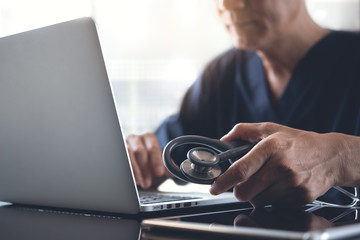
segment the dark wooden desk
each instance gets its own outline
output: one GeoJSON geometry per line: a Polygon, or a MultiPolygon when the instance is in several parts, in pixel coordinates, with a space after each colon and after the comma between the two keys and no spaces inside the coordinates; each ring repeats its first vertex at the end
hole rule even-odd
{"type": "MultiPolygon", "coordinates": [[[[167,231],[146,231],[141,228],[141,222],[144,218],[165,217],[173,216],[180,217],[184,215],[195,214],[201,217],[206,217],[211,210],[216,211],[225,211],[225,219],[232,224],[238,211],[234,211],[234,209],[240,209],[245,206],[242,204],[230,204],[232,205],[214,206],[209,209],[188,209],[185,211],[177,211],[129,216],[124,216],[113,214],[100,214],[52,209],[35,208],[26,206],[4,206],[0,207],[0,239],[34,239],[38,240],[47,239],[52,239],[56,240],[65,239],[80,239],[93,240],[97,239],[108,240],[116,239],[137,240],[162,240],[166,239],[170,240],[217,239],[224,239],[224,236],[220,236],[203,234],[197,234],[185,232],[167,231]]],[[[255,213],[247,205],[243,211],[248,212],[255,223],[265,227],[277,224],[280,216],[255,213]]],[[[294,215],[295,219],[300,220],[294,225],[305,228],[311,225],[311,218],[303,217],[300,215],[294,215]]],[[[279,224],[287,225],[291,225],[293,220],[285,218],[279,224]]],[[[329,219],[334,216],[328,215],[329,219]]],[[[221,223],[221,219],[216,220],[221,223]]],[[[232,238],[226,237],[227,240],[232,238]]]]}
{"type": "Polygon", "coordinates": [[[148,213],[137,215],[128,215],[89,213],[82,211],[70,211],[62,209],[38,208],[27,206],[16,205],[0,206],[0,239],[34,239],[38,240],[47,239],[57,240],[64,239],[80,239],[93,240],[97,239],[108,240],[117,239],[135,240],[144,239],[141,234],[141,220],[145,218],[150,218],[182,215],[205,212],[212,210],[216,211],[230,209],[244,205],[230,204],[232,205],[214,206],[210,209],[201,208],[191,209],[187,209],[184,211],[169,211],[160,213],[148,213]]]}

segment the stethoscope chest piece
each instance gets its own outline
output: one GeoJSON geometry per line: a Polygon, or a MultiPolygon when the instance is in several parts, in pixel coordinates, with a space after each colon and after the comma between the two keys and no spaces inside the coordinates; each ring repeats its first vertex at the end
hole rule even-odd
{"type": "Polygon", "coordinates": [[[188,178],[193,181],[204,184],[211,184],[222,172],[222,171],[218,164],[219,160],[217,156],[218,154],[214,151],[208,148],[198,147],[199,148],[194,148],[190,150],[187,154],[187,159],[182,162],[180,166],[181,172],[188,178]]]}

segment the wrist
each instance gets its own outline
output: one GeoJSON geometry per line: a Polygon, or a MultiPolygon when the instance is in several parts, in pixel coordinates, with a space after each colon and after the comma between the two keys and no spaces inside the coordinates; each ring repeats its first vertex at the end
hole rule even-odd
{"type": "Polygon", "coordinates": [[[360,186],[360,137],[342,134],[340,133],[331,133],[338,140],[336,144],[338,144],[338,155],[340,159],[340,164],[338,169],[340,172],[338,181],[336,185],[341,186],[352,186],[350,187],[360,186]]]}

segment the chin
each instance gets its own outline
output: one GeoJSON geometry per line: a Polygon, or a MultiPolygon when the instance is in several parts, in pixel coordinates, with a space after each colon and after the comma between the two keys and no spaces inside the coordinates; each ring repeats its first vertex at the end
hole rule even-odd
{"type": "Polygon", "coordinates": [[[254,32],[249,32],[246,34],[231,34],[233,41],[235,45],[238,49],[247,50],[251,50],[255,51],[258,50],[270,39],[268,34],[265,33],[267,32],[261,32],[258,31],[254,32]]]}
{"type": "Polygon", "coordinates": [[[271,38],[271,36],[268,31],[264,27],[260,27],[260,25],[250,25],[254,27],[251,27],[245,28],[240,31],[239,29],[231,29],[233,30],[229,32],[233,40],[236,47],[240,49],[256,50],[260,49],[260,45],[261,46],[271,38]]]}

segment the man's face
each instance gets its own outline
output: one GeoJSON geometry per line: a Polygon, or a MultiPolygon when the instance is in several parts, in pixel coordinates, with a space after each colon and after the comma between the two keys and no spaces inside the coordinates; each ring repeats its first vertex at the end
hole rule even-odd
{"type": "Polygon", "coordinates": [[[239,48],[257,50],[267,47],[271,44],[276,43],[276,39],[293,30],[293,20],[298,17],[302,0],[216,0],[217,8],[223,23],[235,41],[235,45],[239,48]]]}

